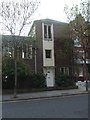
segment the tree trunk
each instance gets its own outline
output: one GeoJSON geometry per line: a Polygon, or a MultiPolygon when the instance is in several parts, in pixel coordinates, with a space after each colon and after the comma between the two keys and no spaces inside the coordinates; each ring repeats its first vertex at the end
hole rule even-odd
{"type": "Polygon", "coordinates": [[[14,91],[14,97],[17,97],[17,60],[15,58],[14,62],[15,60],[15,78],[14,91]]]}

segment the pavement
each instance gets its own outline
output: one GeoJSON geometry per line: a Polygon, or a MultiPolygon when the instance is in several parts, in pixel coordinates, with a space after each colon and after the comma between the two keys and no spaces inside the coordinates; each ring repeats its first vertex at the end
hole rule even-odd
{"type": "Polygon", "coordinates": [[[78,89],[74,89],[64,90],[59,90],[47,91],[39,92],[29,93],[25,93],[17,94],[17,97],[13,97],[15,96],[12,94],[5,95],[5,94],[1,96],[0,94],[0,102],[11,101],[23,100],[36,99],[46,98],[55,97],[67,96],[74,95],[83,94],[87,94],[88,92],[86,90],[85,83],[83,82],[79,82],[75,84],[78,86],[78,89]]]}
{"type": "Polygon", "coordinates": [[[68,96],[72,95],[85,94],[89,93],[87,92],[83,89],[72,89],[68,90],[61,90],[47,91],[41,92],[31,93],[27,93],[17,94],[17,96],[15,99],[14,96],[10,94],[11,95],[3,95],[2,98],[2,102],[9,101],[11,101],[23,100],[36,99],[46,98],[55,97],[68,96]]]}

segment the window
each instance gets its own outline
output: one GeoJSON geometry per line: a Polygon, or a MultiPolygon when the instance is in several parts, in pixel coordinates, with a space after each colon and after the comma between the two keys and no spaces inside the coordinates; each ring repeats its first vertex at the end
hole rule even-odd
{"type": "Polygon", "coordinates": [[[22,51],[22,58],[25,58],[24,53],[24,51],[22,51]]]}
{"type": "Polygon", "coordinates": [[[51,26],[48,26],[48,38],[51,39],[51,26]]]}
{"type": "Polygon", "coordinates": [[[44,25],[44,38],[50,40],[51,40],[51,25],[44,25]]]}
{"type": "Polygon", "coordinates": [[[77,47],[81,47],[81,44],[79,39],[77,37],[74,41],[74,46],[77,47]]]}
{"type": "Polygon", "coordinates": [[[60,73],[69,75],[69,68],[67,67],[61,67],[60,69],[60,73]]]}
{"type": "Polygon", "coordinates": [[[31,30],[30,35],[28,36],[32,37],[36,37],[36,27],[34,26],[31,30]]]}
{"type": "Polygon", "coordinates": [[[22,45],[22,58],[25,59],[23,58],[28,59],[32,59],[32,45],[25,44],[27,45],[22,45]]]}
{"type": "Polygon", "coordinates": [[[69,75],[69,68],[67,67],[65,67],[65,74],[69,75]]]}
{"type": "Polygon", "coordinates": [[[44,25],[44,38],[47,38],[47,27],[48,26],[44,25]]]}
{"type": "Polygon", "coordinates": [[[64,73],[64,67],[62,67],[61,69],[60,67],[60,72],[63,73],[64,73]]]}
{"type": "Polygon", "coordinates": [[[2,48],[3,56],[8,57],[6,56],[10,57],[13,57],[13,48],[9,42],[5,43],[7,44],[3,44],[2,48]]]}
{"type": "Polygon", "coordinates": [[[46,58],[51,58],[51,50],[45,50],[46,58]]]}

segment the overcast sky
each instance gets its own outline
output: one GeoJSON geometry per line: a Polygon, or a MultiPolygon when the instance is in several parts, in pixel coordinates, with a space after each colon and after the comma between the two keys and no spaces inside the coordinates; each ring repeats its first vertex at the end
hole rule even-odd
{"type": "MultiPolygon", "coordinates": [[[[66,3],[67,5],[72,6],[74,4],[79,4],[81,0],[38,0],[40,1],[40,5],[37,12],[35,14],[33,18],[33,20],[42,19],[49,18],[50,19],[57,20],[63,22],[67,22],[67,20],[66,16],[64,12],[64,7],[66,3]]],[[[3,0],[7,2],[8,1],[14,1],[12,0],[3,0]]],[[[22,1],[20,0],[14,0],[17,1],[22,1]]],[[[1,3],[2,0],[0,0],[1,3]]]]}
{"type": "Polygon", "coordinates": [[[38,16],[36,17],[39,18],[48,18],[60,21],[64,22],[68,21],[67,20],[66,16],[64,12],[64,7],[66,3],[67,5],[72,6],[74,4],[79,4],[81,0],[40,0],[41,3],[38,10],[39,12],[38,16]]]}

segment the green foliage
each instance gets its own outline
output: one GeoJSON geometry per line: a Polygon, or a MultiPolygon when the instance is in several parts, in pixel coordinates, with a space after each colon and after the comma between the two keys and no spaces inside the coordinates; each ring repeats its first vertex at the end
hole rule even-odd
{"type": "Polygon", "coordinates": [[[10,89],[14,87],[14,62],[12,58],[8,57],[4,57],[2,63],[2,88],[10,88],[10,89]]]}
{"type": "Polygon", "coordinates": [[[10,76],[3,76],[2,83],[2,88],[5,89],[10,88],[8,89],[13,89],[14,87],[14,79],[13,75],[8,75],[10,76]]]}
{"type": "Polygon", "coordinates": [[[46,84],[45,79],[46,79],[44,75],[42,74],[36,73],[38,74],[32,74],[30,77],[30,78],[32,82],[32,87],[37,88],[41,88],[46,86],[46,84]]]}
{"type": "Polygon", "coordinates": [[[74,84],[74,83],[70,76],[69,76],[65,74],[59,74],[56,76],[55,83],[56,81],[56,86],[61,87],[67,87],[75,85],[74,84]]]}
{"type": "Polygon", "coordinates": [[[72,54],[72,41],[70,40],[65,39],[61,42],[64,42],[62,43],[63,45],[61,51],[60,55],[61,54],[60,56],[62,56],[62,59],[65,59],[71,56],[72,54]],[[68,53],[69,53],[69,54],[68,55],[68,53]]]}
{"type": "MultiPolygon", "coordinates": [[[[14,77],[15,70],[14,59],[13,59],[9,57],[4,57],[2,63],[3,63],[2,66],[2,79],[3,77],[2,82],[2,87],[5,88],[10,88],[8,89],[14,88],[15,76],[14,77]]],[[[22,61],[18,61],[17,64],[17,79],[19,80],[20,79],[24,80],[26,76],[30,74],[30,68],[22,61]]]]}
{"type": "MultiPolygon", "coordinates": [[[[3,63],[2,66],[2,71],[3,75],[12,75],[10,74],[14,75],[14,66],[15,68],[14,63],[14,59],[13,59],[9,57],[4,57],[2,63],[3,63]]],[[[30,74],[30,69],[27,64],[26,65],[23,61],[19,60],[21,61],[17,61],[17,72],[18,76],[25,74],[24,75],[30,74]]]]}
{"type": "Polygon", "coordinates": [[[20,62],[17,62],[17,74],[19,79],[21,79],[22,77],[22,79],[26,76],[30,74],[31,72],[30,67],[22,61],[18,61],[20,62]]]}
{"type": "MultiPolygon", "coordinates": [[[[77,36],[79,37],[79,39],[82,37],[85,37],[85,34],[88,34],[86,32],[87,26],[84,18],[81,14],[77,14],[79,15],[76,15],[75,19],[72,21],[71,21],[69,25],[70,25],[70,29],[74,28],[73,29],[72,31],[73,37],[77,36]],[[74,36],[74,35],[75,35],[76,36],[74,36]]],[[[84,38],[84,39],[85,39],[86,38],[84,38]]]]}
{"type": "MultiPolygon", "coordinates": [[[[46,86],[45,77],[43,74],[32,74],[29,66],[22,61],[17,61],[17,87],[18,89],[23,88],[21,89],[27,88],[25,89],[30,88],[28,89],[33,88],[41,88],[46,86]]],[[[14,61],[13,59],[9,57],[10,58],[3,58],[2,73],[3,78],[2,81],[2,85],[3,89],[13,89],[14,87],[15,78],[14,75],[14,67],[15,69],[14,65],[14,61]]]]}
{"type": "Polygon", "coordinates": [[[25,89],[23,88],[28,89],[37,88],[41,88],[46,87],[45,76],[42,74],[29,74],[23,77],[22,75],[23,78],[18,80],[18,88],[22,88],[25,89]]]}
{"type": "Polygon", "coordinates": [[[2,75],[5,76],[10,75],[8,74],[13,75],[14,75],[14,60],[13,59],[9,57],[5,57],[4,59],[3,57],[2,64],[2,75]]]}

